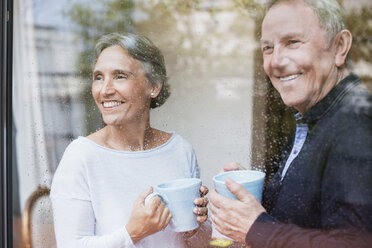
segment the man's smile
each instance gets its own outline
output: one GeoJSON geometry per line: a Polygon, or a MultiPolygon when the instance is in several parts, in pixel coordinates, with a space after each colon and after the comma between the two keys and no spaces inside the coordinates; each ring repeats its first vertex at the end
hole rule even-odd
{"type": "Polygon", "coordinates": [[[282,81],[289,81],[297,78],[303,74],[301,73],[297,73],[299,74],[295,74],[283,77],[279,77],[279,80],[282,81]]]}

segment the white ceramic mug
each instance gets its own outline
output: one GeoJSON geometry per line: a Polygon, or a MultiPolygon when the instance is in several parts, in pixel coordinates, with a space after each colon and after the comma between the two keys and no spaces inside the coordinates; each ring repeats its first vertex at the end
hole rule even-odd
{"type": "Polygon", "coordinates": [[[157,196],[161,198],[165,206],[169,208],[172,215],[172,218],[170,223],[170,227],[173,231],[178,232],[183,232],[192,230],[196,229],[199,225],[196,219],[197,216],[193,213],[193,209],[195,206],[194,202],[195,198],[200,197],[200,188],[202,184],[201,180],[197,178],[184,178],[170,181],[159,184],[154,188],[154,193],[147,196],[145,200],[145,204],[153,197],[157,196]]]}

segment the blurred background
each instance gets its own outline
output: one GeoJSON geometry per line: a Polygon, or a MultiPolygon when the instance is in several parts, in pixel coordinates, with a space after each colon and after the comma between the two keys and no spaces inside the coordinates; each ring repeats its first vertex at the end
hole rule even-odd
{"type": "MultiPolygon", "coordinates": [[[[13,102],[14,128],[13,181],[13,205],[14,247],[23,247],[29,241],[26,236],[30,234],[34,247],[55,247],[52,224],[52,214],[47,196],[54,173],[67,145],[79,136],[85,136],[102,127],[103,123],[91,95],[91,74],[94,44],[101,35],[113,32],[131,32],[143,34],[152,40],[162,51],[165,57],[171,88],[171,96],[162,107],[152,110],[151,119],[154,127],[164,130],[174,130],[191,142],[197,155],[203,183],[212,188],[212,178],[223,166],[232,161],[238,161],[245,167],[267,171],[269,178],[275,170],[281,151],[294,127],[293,111],[284,106],[262,70],[262,59],[259,47],[260,25],[263,16],[264,0],[186,0],[182,1],[162,0],[14,0],[13,102]]],[[[370,0],[345,0],[339,2],[345,7],[348,27],[354,35],[352,58],[355,63],[355,72],[361,76],[368,88],[372,89],[372,8],[370,0]]]]}

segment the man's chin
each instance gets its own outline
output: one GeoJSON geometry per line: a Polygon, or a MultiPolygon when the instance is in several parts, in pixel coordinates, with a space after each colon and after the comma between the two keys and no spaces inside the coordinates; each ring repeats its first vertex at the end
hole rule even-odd
{"type": "Polygon", "coordinates": [[[285,100],[282,98],[284,104],[288,107],[293,108],[301,113],[303,109],[304,109],[302,105],[301,106],[301,102],[291,99],[287,99],[285,100]]]}

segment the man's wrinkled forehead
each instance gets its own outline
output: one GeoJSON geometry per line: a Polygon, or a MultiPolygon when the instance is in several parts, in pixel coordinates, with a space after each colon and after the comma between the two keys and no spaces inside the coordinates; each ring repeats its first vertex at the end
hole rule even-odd
{"type": "Polygon", "coordinates": [[[263,20],[261,28],[261,43],[267,43],[265,36],[267,32],[275,30],[275,35],[279,37],[284,37],[290,36],[292,37],[304,35],[304,34],[313,32],[317,27],[320,27],[320,22],[313,10],[309,5],[301,1],[281,1],[270,8],[267,12],[263,20]]]}

